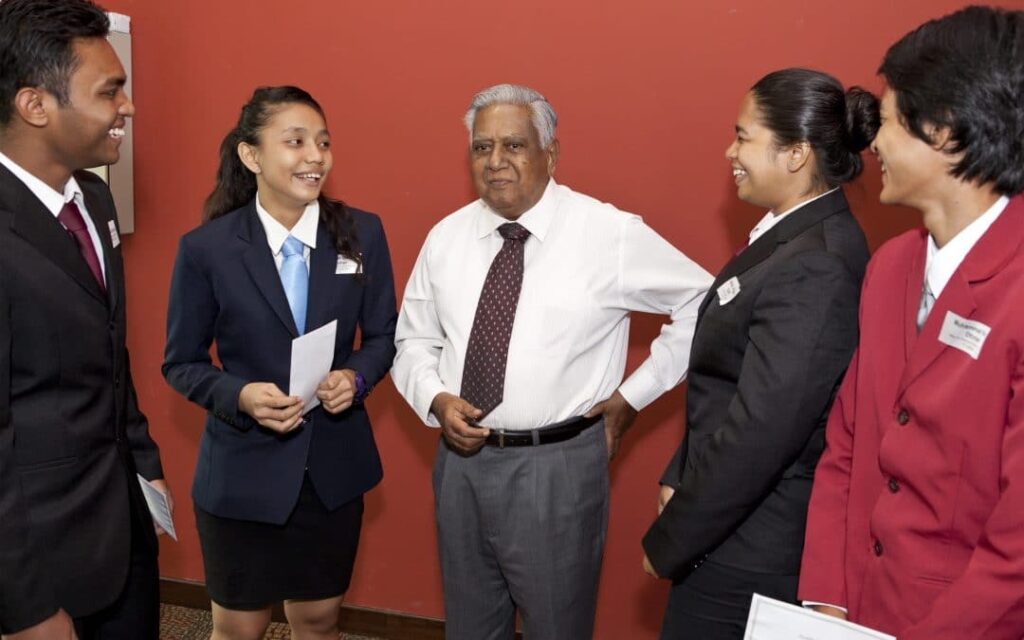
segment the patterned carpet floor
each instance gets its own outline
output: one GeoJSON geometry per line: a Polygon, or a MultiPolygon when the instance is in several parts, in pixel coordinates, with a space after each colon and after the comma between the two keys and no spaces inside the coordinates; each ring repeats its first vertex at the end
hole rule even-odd
{"type": "MultiPolygon", "coordinates": [[[[209,611],[164,604],[161,604],[161,640],[208,640],[212,631],[211,615],[209,611]]],[[[287,624],[272,623],[266,635],[264,640],[290,640],[290,633],[287,624]]],[[[347,640],[384,640],[379,638],[342,634],[340,639],[347,640]]]]}

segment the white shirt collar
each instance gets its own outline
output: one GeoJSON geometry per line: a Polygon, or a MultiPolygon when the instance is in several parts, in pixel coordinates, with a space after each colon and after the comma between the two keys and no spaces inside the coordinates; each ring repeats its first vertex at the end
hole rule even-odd
{"type": "Polygon", "coordinates": [[[967,255],[984,234],[1001,214],[1009,202],[1009,198],[1003,195],[987,210],[958,233],[942,248],[938,248],[933,237],[929,233],[925,274],[925,278],[934,297],[938,298],[942,291],[967,255]]]}
{"type": "MultiPolygon", "coordinates": [[[[558,185],[550,178],[541,199],[515,221],[527,229],[527,230],[542,243],[558,206],[558,185]]],[[[477,229],[478,237],[483,238],[495,232],[499,226],[509,221],[489,207],[484,201],[480,200],[480,212],[478,216],[477,229]]]]}
{"type": "Polygon", "coordinates": [[[307,204],[300,218],[290,231],[268,213],[260,202],[258,193],[255,204],[258,217],[265,231],[270,249],[275,256],[280,253],[283,244],[289,235],[294,236],[310,249],[315,249],[319,215],[319,202],[315,200],[307,204]]]}
{"type": "Polygon", "coordinates": [[[73,200],[84,210],[84,198],[81,188],[73,176],[65,184],[63,193],[58,192],[41,180],[26,170],[2,153],[0,153],[0,163],[13,173],[40,201],[56,218],[66,203],[73,200]]]}
{"type": "Polygon", "coordinates": [[[840,187],[836,187],[815,197],[800,203],[784,212],[780,214],[774,214],[771,210],[761,219],[749,233],[749,237],[748,246],[781,221],[784,217],[797,210],[823,197],[836,191],[840,187]]]}

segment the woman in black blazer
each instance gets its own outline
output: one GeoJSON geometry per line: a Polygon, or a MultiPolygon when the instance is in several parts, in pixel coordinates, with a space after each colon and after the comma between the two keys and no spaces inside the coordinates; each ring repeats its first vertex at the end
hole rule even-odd
{"type": "Polygon", "coordinates": [[[807,69],[787,69],[764,76],[745,96],[736,126],[736,138],[726,152],[740,199],[770,210],[750,234],[750,243],[723,268],[699,311],[688,375],[686,436],[664,476],[659,516],[644,538],[645,568],[651,573],[674,580],[660,637],[711,640],[742,639],[753,592],[794,603],[813,470],[822,451],[825,423],[832,398],[856,346],[859,290],[868,256],[864,235],[850,211],[841,187],[862,172],[861,153],[878,129],[878,104],[873,95],[856,88],[847,91],[831,76],[807,69]]]}
{"type": "Polygon", "coordinates": [[[258,88],[223,142],[216,187],[206,202],[203,225],[182,237],[173,275],[168,311],[168,331],[163,373],[172,387],[208,411],[192,491],[214,621],[214,638],[262,638],[270,619],[271,604],[282,601],[295,638],[338,638],[337,614],[351,576],[363,511],[362,495],[380,481],[382,470],[363,400],[391,366],[397,313],[390,258],[380,218],[326,197],[320,191],[333,163],[323,110],[309,94],[295,87],[258,88]],[[298,397],[288,396],[293,338],[337,321],[332,367],[316,392],[320,405],[309,410],[298,397]],[[211,361],[210,344],[216,344],[219,366],[211,361]]]}

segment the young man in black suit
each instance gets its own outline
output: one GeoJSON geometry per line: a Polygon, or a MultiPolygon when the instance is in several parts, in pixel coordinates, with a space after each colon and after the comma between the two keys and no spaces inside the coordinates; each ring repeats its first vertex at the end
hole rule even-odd
{"type": "Polygon", "coordinates": [[[125,292],[115,208],[105,183],[82,169],[117,162],[125,123],[135,110],[123,87],[127,77],[106,37],[109,25],[105,12],[86,0],[6,0],[0,4],[0,629],[5,640],[85,638],[140,640],[159,636],[157,540],[135,473],[141,474],[166,491],[157,447],[138,408],[125,345],[125,292]]]}

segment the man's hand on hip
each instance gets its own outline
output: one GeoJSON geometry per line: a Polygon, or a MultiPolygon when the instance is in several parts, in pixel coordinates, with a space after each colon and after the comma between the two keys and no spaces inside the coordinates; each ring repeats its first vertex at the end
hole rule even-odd
{"type": "Polygon", "coordinates": [[[482,416],[482,411],[472,405],[460,397],[453,394],[443,392],[436,395],[431,404],[431,411],[439,421],[443,435],[447,441],[455,450],[464,455],[471,455],[481,448],[490,432],[487,428],[473,426],[473,422],[482,416]]]}
{"type": "Polygon", "coordinates": [[[617,390],[613,395],[604,401],[597,404],[585,414],[585,417],[593,417],[600,414],[604,420],[609,462],[615,455],[619,447],[620,441],[625,432],[631,427],[638,413],[617,390]]]}

